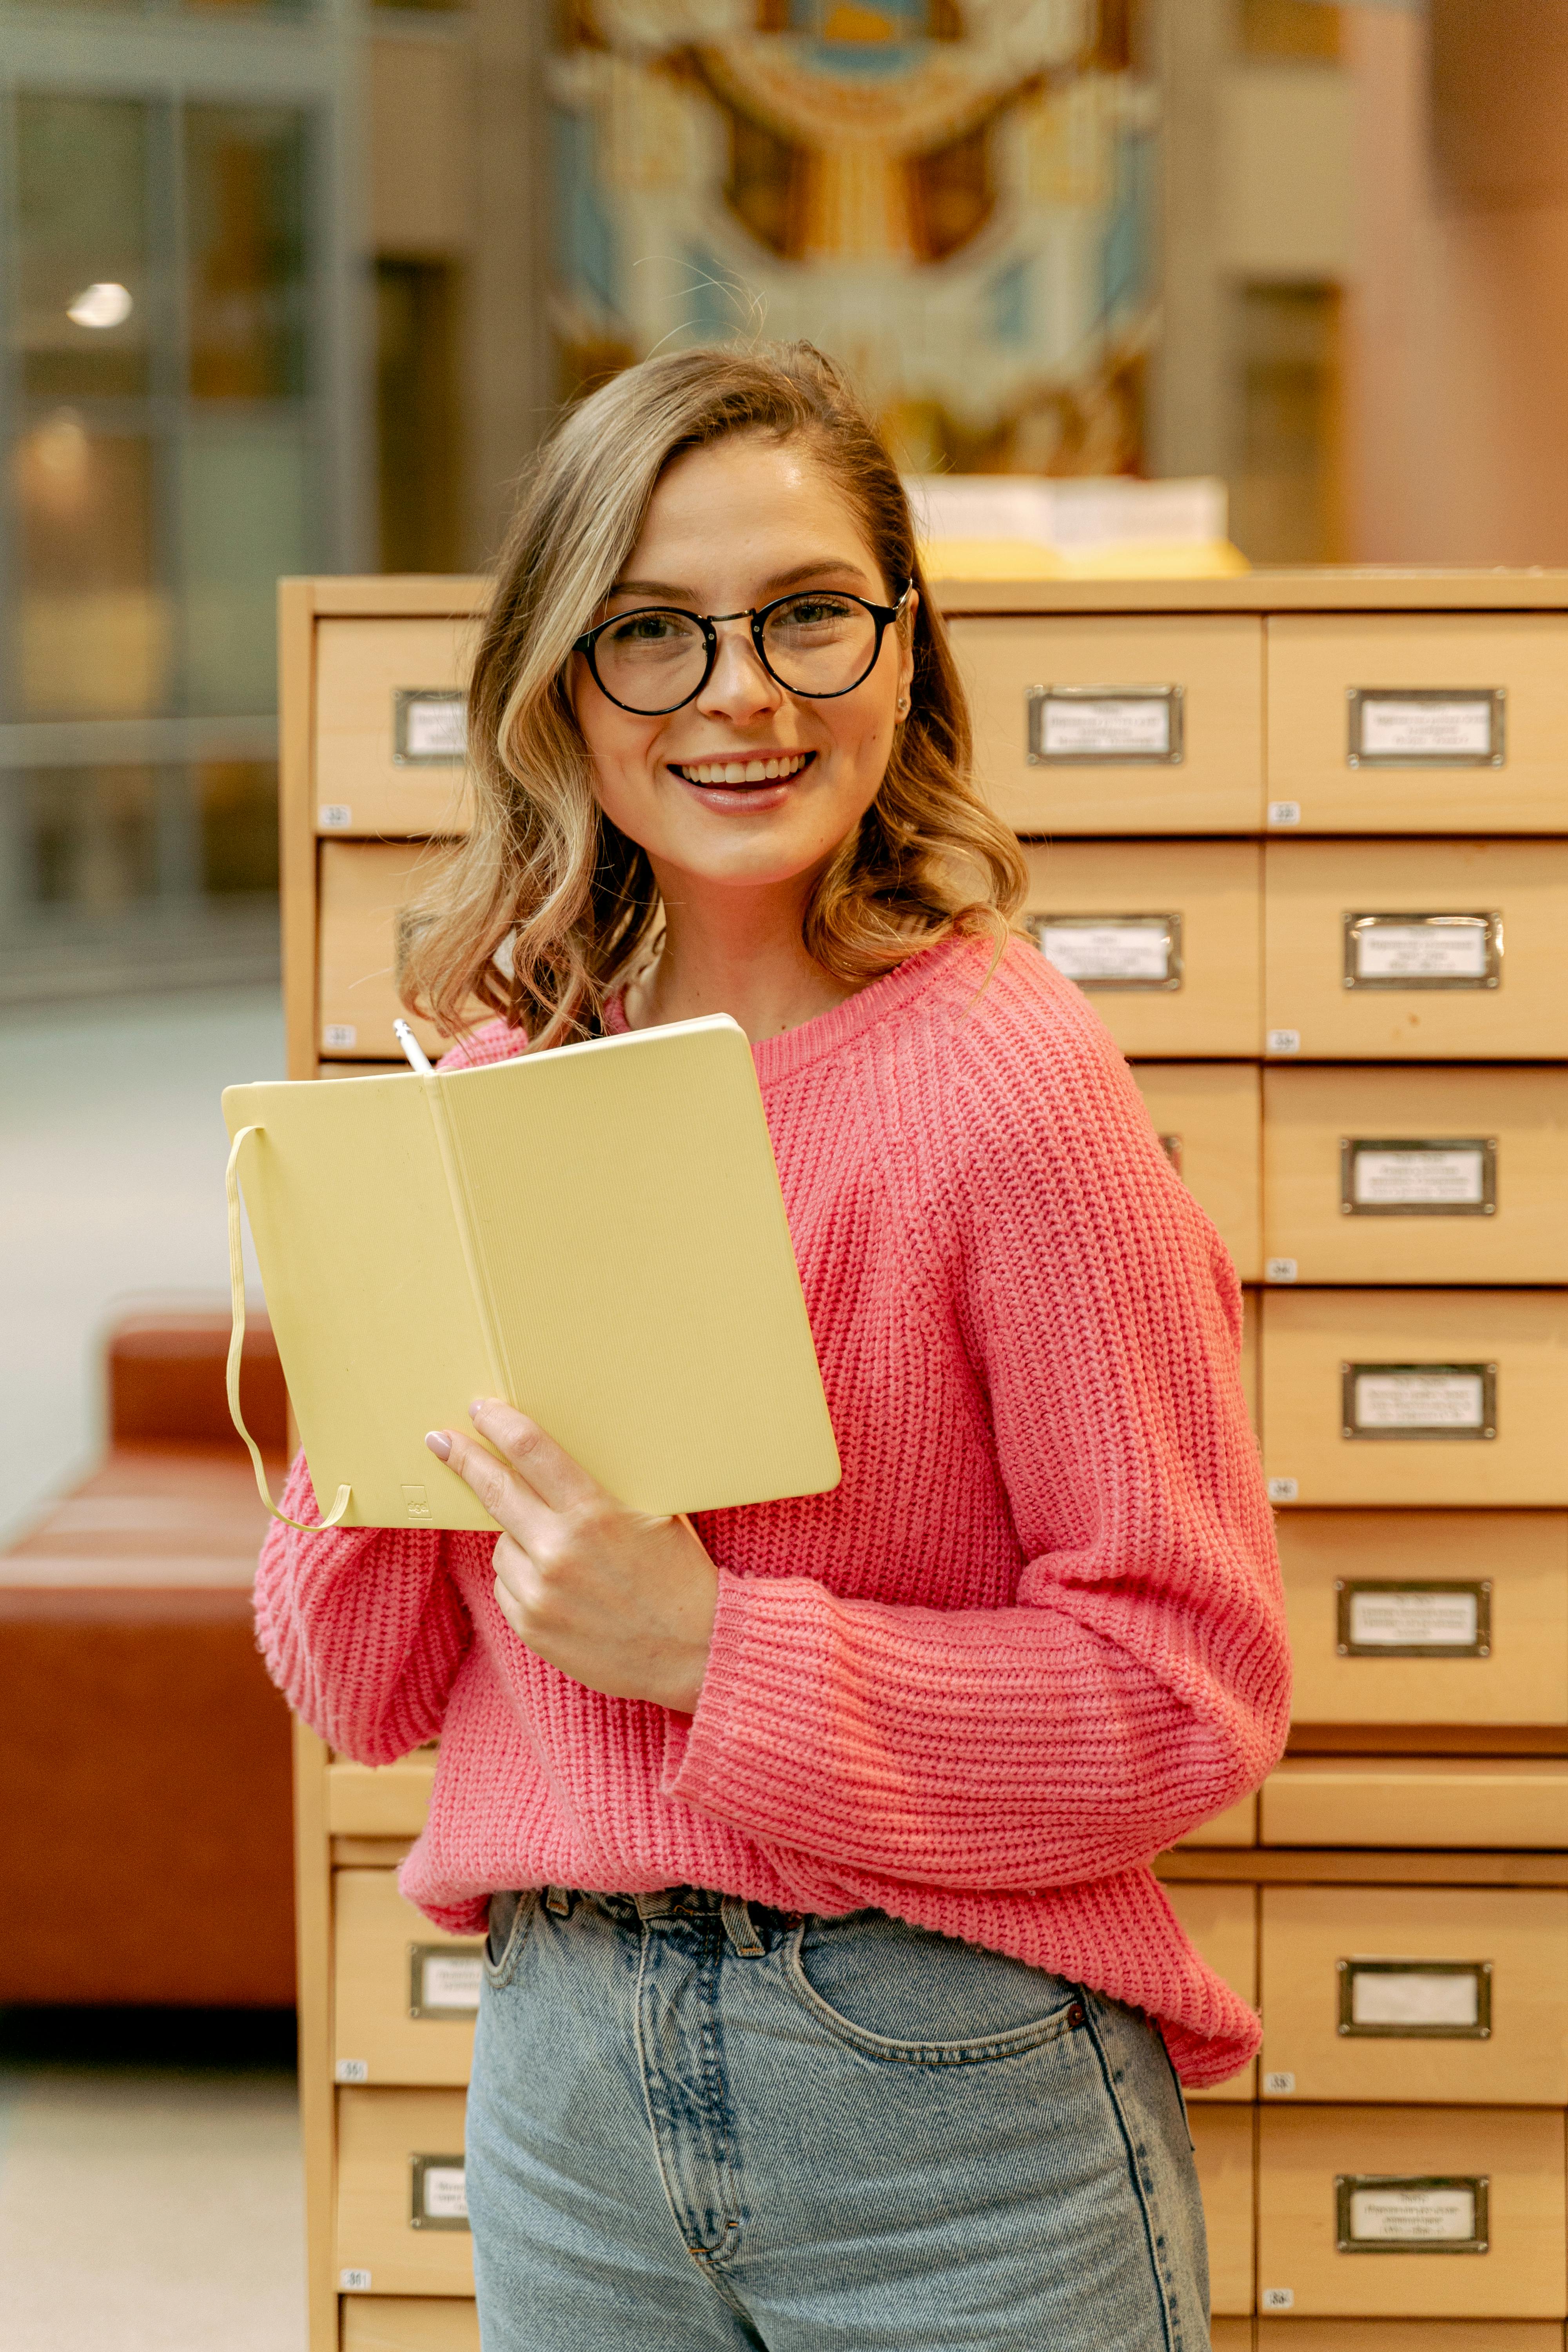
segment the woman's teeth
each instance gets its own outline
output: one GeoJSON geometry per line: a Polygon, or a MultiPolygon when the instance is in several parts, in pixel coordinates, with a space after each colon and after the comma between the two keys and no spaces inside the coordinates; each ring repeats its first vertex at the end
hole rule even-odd
{"type": "Polygon", "coordinates": [[[790,778],[804,770],[810,755],[801,754],[761,760],[671,763],[684,779],[694,783],[708,785],[735,785],[790,778]]]}

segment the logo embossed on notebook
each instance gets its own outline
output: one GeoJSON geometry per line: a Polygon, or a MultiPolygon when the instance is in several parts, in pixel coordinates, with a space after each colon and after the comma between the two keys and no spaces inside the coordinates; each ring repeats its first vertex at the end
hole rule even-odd
{"type": "Polygon", "coordinates": [[[426,1496],[426,1490],[424,1486],[404,1485],[401,1489],[409,1518],[419,1520],[429,1520],[432,1515],[426,1496]]]}

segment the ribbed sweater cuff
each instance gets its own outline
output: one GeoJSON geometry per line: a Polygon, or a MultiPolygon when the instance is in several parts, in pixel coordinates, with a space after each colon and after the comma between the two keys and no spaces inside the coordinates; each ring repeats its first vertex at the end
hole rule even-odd
{"type": "Polygon", "coordinates": [[[670,1739],[661,1792],[727,1823],[774,1836],[781,1766],[793,1778],[817,1733],[815,1702],[805,1703],[806,1687],[821,1680],[822,1663],[814,1636],[812,1600],[820,1597],[805,1580],[742,1577],[721,1569],[715,1620],[707,1668],[697,1706],[683,1737],[670,1739]]]}

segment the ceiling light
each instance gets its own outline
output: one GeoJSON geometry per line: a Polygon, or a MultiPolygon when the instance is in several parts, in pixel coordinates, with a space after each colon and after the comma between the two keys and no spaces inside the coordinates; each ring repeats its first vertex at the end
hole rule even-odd
{"type": "Polygon", "coordinates": [[[95,282],[76,297],[68,309],[68,315],[73,322],[84,328],[104,330],[120,326],[130,315],[133,307],[132,296],[126,288],[116,282],[95,282]]]}

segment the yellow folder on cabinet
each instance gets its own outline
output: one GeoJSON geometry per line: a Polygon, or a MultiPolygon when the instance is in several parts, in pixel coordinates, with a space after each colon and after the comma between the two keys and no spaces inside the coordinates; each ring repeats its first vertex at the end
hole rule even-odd
{"type": "MultiPolygon", "coordinates": [[[[317,1496],[335,1525],[493,1529],[468,1486],[424,1447],[426,1429],[465,1427],[470,1399],[493,1394],[526,1411],[620,1500],[653,1513],[689,1512],[826,1491],[841,1475],[748,1040],[735,1022],[718,1015],[463,1070],[231,1087],[222,1097],[230,1139],[231,1261],[238,1265],[237,1180],[242,1183],[268,1310],[317,1496]]],[[[237,1346],[230,1396],[237,1420],[237,1346]]]]}

